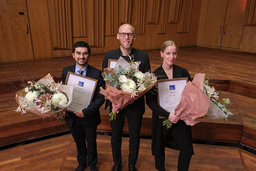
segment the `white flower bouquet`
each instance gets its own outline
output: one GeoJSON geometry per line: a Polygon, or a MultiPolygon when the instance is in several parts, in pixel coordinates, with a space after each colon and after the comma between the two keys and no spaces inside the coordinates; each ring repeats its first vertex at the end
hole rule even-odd
{"type": "Polygon", "coordinates": [[[137,69],[140,63],[138,62],[134,62],[128,63],[124,58],[120,57],[115,66],[115,68],[105,68],[103,74],[104,79],[106,82],[106,89],[101,88],[100,93],[104,95],[108,99],[112,102],[112,111],[109,115],[111,120],[116,119],[118,111],[132,103],[136,100],[142,96],[154,86],[157,80],[153,73],[147,72],[143,73],[137,69]]]}
{"type": "Polygon", "coordinates": [[[29,86],[21,90],[16,93],[16,100],[19,105],[18,108],[14,111],[19,112],[23,114],[27,112],[28,111],[42,117],[55,117],[59,119],[62,119],[65,115],[65,110],[69,104],[70,104],[72,99],[73,87],[71,86],[64,85],[61,83],[55,83],[55,82],[50,74],[48,74],[37,82],[33,81],[28,81],[29,86]]]}

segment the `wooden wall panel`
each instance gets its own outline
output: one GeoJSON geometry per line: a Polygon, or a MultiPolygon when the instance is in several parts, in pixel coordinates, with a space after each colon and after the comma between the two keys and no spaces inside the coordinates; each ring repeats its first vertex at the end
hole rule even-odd
{"type": "Polygon", "coordinates": [[[256,53],[256,27],[254,26],[244,26],[241,42],[240,47],[240,51],[245,52],[247,52],[256,53]]]}
{"type": "Polygon", "coordinates": [[[33,54],[32,49],[31,36],[29,28],[29,21],[28,12],[26,4],[26,0],[1,0],[0,3],[0,62],[11,62],[20,61],[33,60],[33,54]]]}
{"type": "Polygon", "coordinates": [[[170,2],[168,8],[168,23],[172,24],[173,23],[178,23],[180,15],[182,5],[182,1],[181,3],[182,0],[170,0],[170,2]]]}
{"type": "Polygon", "coordinates": [[[247,25],[256,25],[256,0],[247,0],[246,9],[246,13],[245,20],[244,24],[247,25]]]}
{"type": "Polygon", "coordinates": [[[178,26],[178,32],[183,32],[181,33],[188,32],[189,32],[190,26],[191,15],[192,9],[192,0],[182,0],[182,6],[181,15],[180,22],[178,26]]]}
{"type": "MultiPolygon", "coordinates": [[[[203,0],[201,4],[201,10],[199,26],[197,40],[197,46],[201,46],[214,48],[218,48],[232,50],[255,53],[256,50],[254,40],[255,42],[256,37],[254,32],[256,24],[255,22],[256,18],[255,16],[256,6],[256,0],[252,0],[226,1],[226,7],[224,6],[225,0],[219,0],[217,4],[216,1],[208,0],[203,0]]],[[[193,16],[193,10],[192,13],[193,16]]]]}
{"type": "Polygon", "coordinates": [[[133,0],[120,0],[119,9],[119,14],[120,24],[127,23],[131,23],[132,21],[133,4],[133,0]]]}
{"type": "Polygon", "coordinates": [[[158,24],[159,22],[159,17],[160,13],[161,1],[163,0],[148,0],[147,3],[147,10],[148,8],[146,18],[148,20],[146,20],[148,24],[158,24]]]}
{"type": "Polygon", "coordinates": [[[169,5],[169,1],[167,0],[162,0],[160,14],[160,21],[158,27],[158,34],[164,34],[166,33],[166,29],[167,21],[168,14],[169,8],[168,10],[169,5]]]}
{"type": "Polygon", "coordinates": [[[102,47],[104,46],[104,16],[105,10],[104,12],[105,1],[103,0],[89,0],[87,1],[86,2],[86,16],[92,16],[87,18],[87,34],[88,32],[87,38],[88,42],[91,46],[102,47]]]}
{"type": "Polygon", "coordinates": [[[118,13],[119,9],[119,0],[109,0],[105,2],[106,9],[105,14],[106,18],[105,19],[105,36],[115,36],[117,34],[119,26],[119,17],[118,13]]]}
{"type": "Polygon", "coordinates": [[[146,0],[138,0],[134,1],[133,11],[134,17],[133,16],[134,22],[132,22],[136,31],[136,33],[137,35],[142,34],[146,33],[145,32],[145,23],[146,25],[145,16],[146,0]]]}
{"type": "Polygon", "coordinates": [[[72,3],[72,19],[73,25],[72,23],[73,35],[71,35],[75,38],[87,37],[86,36],[86,31],[87,33],[86,26],[86,8],[85,1],[83,0],[73,0],[72,3]]]}
{"type": "Polygon", "coordinates": [[[238,1],[228,1],[228,5],[227,6],[225,20],[222,20],[225,22],[223,30],[222,40],[221,43],[221,47],[222,49],[239,50],[240,45],[241,41],[241,38],[243,30],[243,25],[245,17],[246,1],[247,0],[240,0],[238,1]]]}
{"type": "MultiPolygon", "coordinates": [[[[135,41],[134,46],[140,49],[145,50],[159,49],[160,45],[167,40],[174,40],[178,46],[203,46],[205,28],[207,20],[208,2],[216,2],[211,0],[107,0],[40,0],[38,1],[26,0],[28,6],[29,22],[27,26],[31,25],[31,40],[34,51],[35,59],[67,56],[71,56],[71,49],[74,42],[83,40],[88,42],[93,47],[93,53],[104,53],[109,50],[119,47],[116,35],[119,25],[125,23],[130,23],[135,27],[137,36],[135,41]]],[[[242,6],[245,10],[245,20],[243,27],[242,37],[239,50],[246,52],[255,52],[255,44],[251,43],[255,40],[256,12],[256,0],[243,0],[242,6]]],[[[17,61],[28,60],[24,56],[23,59],[13,59],[17,61]]],[[[8,41],[1,41],[5,44],[8,41]]],[[[218,5],[222,8],[222,3],[218,5]]],[[[213,29],[219,31],[219,25],[217,29],[213,29]]],[[[4,27],[5,23],[1,23],[4,27]]],[[[20,39],[16,41],[22,42],[20,39]]],[[[17,26],[23,29],[22,26],[17,26]]],[[[210,37],[217,37],[215,36],[207,36],[210,37]]],[[[12,9],[9,9],[10,13],[12,9]]]]}
{"type": "Polygon", "coordinates": [[[72,36],[71,13],[71,0],[48,0],[49,15],[50,21],[50,25],[52,44],[52,49],[71,49],[73,44],[71,34],[72,36]]]}
{"type": "Polygon", "coordinates": [[[50,35],[49,20],[47,2],[47,0],[39,0],[35,1],[31,0],[27,0],[28,9],[29,13],[29,17],[31,30],[32,42],[34,54],[34,58],[37,59],[41,59],[52,58],[52,52],[50,35]],[[41,19],[39,21],[38,17],[39,18],[41,19]]]}
{"type": "MultiPolygon", "coordinates": [[[[37,12],[45,15],[39,15],[38,22],[44,22],[41,28],[39,23],[36,28],[36,33],[42,28],[49,27],[48,35],[44,35],[44,39],[50,36],[50,42],[44,44],[46,47],[50,47],[53,58],[54,57],[70,56],[73,43],[77,41],[86,41],[93,47],[93,53],[104,53],[109,50],[120,47],[119,46],[116,36],[119,25],[125,23],[130,23],[135,27],[137,36],[133,46],[143,50],[158,49],[163,42],[170,39],[175,41],[178,45],[187,46],[195,46],[198,26],[200,16],[198,11],[200,11],[202,0],[131,0],[73,0],[40,0],[40,2],[47,2],[47,10],[45,5],[41,5],[33,3],[36,6],[30,9],[36,8],[37,12]],[[195,4],[192,11],[191,4],[195,4]],[[48,14],[48,24],[46,19],[48,14]],[[178,34],[181,30],[183,34],[178,34]],[[193,24],[189,25],[191,21],[193,24]]],[[[35,19],[36,15],[31,10],[31,18],[35,19]]],[[[46,52],[40,52],[41,55],[46,52]]],[[[43,30],[47,33],[47,29],[43,30]]],[[[32,2],[32,0],[27,1],[32,2]]]]}
{"type": "Polygon", "coordinates": [[[205,24],[207,17],[207,11],[208,1],[204,0],[203,0],[201,4],[200,15],[199,22],[199,26],[197,31],[198,35],[197,33],[198,36],[197,37],[197,46],[203,46],[204,35],[205,29],[205,24]]]}

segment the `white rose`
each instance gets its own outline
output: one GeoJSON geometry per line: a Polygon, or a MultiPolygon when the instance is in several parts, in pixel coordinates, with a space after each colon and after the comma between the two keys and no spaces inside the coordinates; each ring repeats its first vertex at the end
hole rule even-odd
{"type": "Polygon", "coordinates": [[[61,93],[57,93],[53,95],[51,100],[52,102],[52,106],[53,104],[54,108],[58,108],[57,107],[62,109],[63,108],[67,107],[68,101],[68,100],[65,94],[61,93]]]}
{"type": "Polygon", "coordinates": [[[135,73],[135,77],[140,81],[138,82],[143,82],[145,79],[145,75],[140,71],[136,72],[135,73]]]}
{"type": "Polygon", "coordinates": [[[34,102],[37,97],[37,95],[36,91],[32,91],[34,92],[31,91],[29,92],[25,95],[25,97],[26,101],[28,105],[29,105],[34,102]]]}
{"type": "Polygon", "coordinates": [[[127,82],[121,84],[121,87],[122,91],[131,93],[134,92],[135,88],[136,90],[136,85],[134,81],[130,79],[127,79],[127,82]]]}
{"type": "Polygon", "coordinates": [[[128,82],[127,81],[127,79],[125,75],[121,75],[119,78],[119,82],[124,83],[128,82]]]}
{"type": "Polygon", "coordinates": [[[139,88],[138,87],[138,91],[142,91],[146,90],[145,84],[141,84],[139,88]]]}

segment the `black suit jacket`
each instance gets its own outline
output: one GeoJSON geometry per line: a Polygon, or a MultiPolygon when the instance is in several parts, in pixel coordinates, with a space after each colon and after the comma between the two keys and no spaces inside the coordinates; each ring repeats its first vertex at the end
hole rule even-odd
{"type": "MultiPolygon", "coordinates": [[[[163,119],[159,119],[159,116],[164,116],[162,117],[168,118],[169,116],[169,112],[168,112],[159,105],[157,101],[157,89],[155,85],[146,95],[146,100],[147,104],[152,111],[152,154],[154,155],[158,155],[161,150],[159,150],[160,146],[165,143],[162,136],[163,136],[163,119]]],[[[173,65],[173,78],[189,77],[188,78],[189,82],[191,79],[189,72],[187,70],[176,65],[173,65]]],[[[159,68],[158,68],[153,72],[157,78],[157,80],[165,79],[169,79],[161,65],[159,68]]],[[[176,143],[175,145],[173,141],[170,141],[171,144],[167,144],[167,146],[171,146],[171,148],[178,149],[177,145],[176,143]]],[[[192,139],[192,137],[190,134],[189,137],[190,135],[192,139]]]]}
{"type": "MultiPolygon", "coordinates": [[[[92,102],[88,105],[88,107],[83,109],[82,111],[84,115],[84,118],[80,118],[75,115],[72,113],[67,112],[66,121],[66,122],[68,126],[72,126],[74,123],[75,119],[81,119],[87,124],[84,124],[88,127],[95,127],[100,124],[101,121],[99,109],[104,102],[104,97],[103,95],[99,93],[100,89],[104,84],[102,75],[100,70],[88,65],[86,75],[88,77],[98,80],[97,84],[93,98],[92,102]]],[[[73,65],[63,69],[62,76],[62,82],[65,83],[68,71],[75,72],[75,65],[73,65]]]]}
{"type": "MultiPolygon", "coordinates": [[[[134,58],[134,61],[140,61],[139,70],[144,73],[150,71],[150,62],[148,56],[148,55],[146,52],[133,48],[131,52],[131,54],[134,58]]],[[[108,61],[109,59],[113,59],[118,60],[121,55],[121,51],[120,49],[116,49],[111,51],[106,52],[103,62],[102,69],[103,70],[108,67],[108,61]]],[[[142,114],[144,114],[145,110],[145,107],[144,96],[143,96],[130,105],[126,106],[134,110],[136,110],[140,112],[142,114]]],[[[110,107],[110,112],[111,110],[111,103],[108,99],[106,102],[106,109],[109,105],[110,107]]]]}

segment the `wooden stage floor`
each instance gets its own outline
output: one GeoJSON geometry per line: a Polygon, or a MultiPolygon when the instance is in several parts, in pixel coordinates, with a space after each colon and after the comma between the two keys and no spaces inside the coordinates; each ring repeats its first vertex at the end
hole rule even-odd
{"type": "MultiPolygon", "coordinates": [[[[190,170],[252,170],[255,168],[256,128],[256,55],[252,54],[197,47],[180,48],[179,56],[176,64],[187,69],[193,77],[196,72],[206,73],[206,78],[213,80],[213,84],[217,89],[222,90],[222,96],[231,98],[231,104],[227,107],[234,115],[229,117],[228,121],[220,120],[211,120],[206,118],[200,119],[202,121],[192,128],[195,151],[191,164],[190,170]]],[[[65,124],[53,119],[44,119],[37,117],[30,113],[21,115],[13,111],[18,107],[14,98],[16,92],[25,86],[28,80],[37,80],[49,73],[59,82],[62,68],[74,64],[72,57],[59,58],[24,62],[0,64],[0,151],[0,170],[72,170],[76,167],[75,150],[74,142],[69,134],[60,134],[69,132],[65,124]],[[54,137],[36,142],[33,141],[51,135],[54,137]],[[27,142],[34,142],[29,144],[21,145],[27,142]]],[[[137,166],[139,170],[154,170],[154,162],[150,151],[151,141],[149,138],[151,134],[151,111],[147,108],[143,120],[141,145],[138,164],[137,166]]],[[[98,138],[99,156],[99,163],[98,168],[101,170],[111,170],[112,164],[112,160],[110,148],[110,136],[99,134],[98,138]]],[[[101,106],[101,114],[102,122],[98,128],[100,133],[104,132],[109,133],[111,130],[108,119],[108,110],[104,110],[101,106]]],[[[177,157],[178,152],[168,149],[167,158],[167,170],[175,170],[177,157]]],[[[156,69],[161,63],[159,52],[158,50],[147,51],[151,62],[151,70],[156,69]]],[[[92,55],[89,62],[92,65],[100,69],[104,55],[92,55]]],[[[123,168],[125,171],[127,164],[126,160],[128,153],[127,149],[128,138],[124,138],[123,145],[124,158],[123,168]]],[[[127,127],[126,125],[123,132],[127,133],[127,127]]]]}
{"type": "MultiPolygon", "coordinates": [[[[76,154],[76,148],[72,136],[69,134],[32,143],[18,146],[8,149],[2,150],[0,153],[0,171],[52,171],[72,171],[77,167],[76,154]]],[[[192,157],[189,170],[192,171],[203,171],[207,170],[212,171],[252,171],[255,169],[256,155],[241,149],[234,147],[220,146],[212,145],[194,144],[195,155],[192,157]]],[[[97,139],[98,155],[98,161],[97,168],[101,171],[110,171],[113,163],[112,159],[110,139],[112,137],[105,135],[98,135],[97,139]]],[[[138,161],[135,167],[140,171],[157,171],[154,167],[154,158],[151,154],[151,139],[141,139],[138,161]]],[[[166,171],[175,171],[177,166],[178,151],[170,149],[166,149],[166,171]]],[[[124,137],[122,145],[122,171],[128,171],[128,138],[124,137]]],[[[88,167],[85,171],[89,171],[88,167]]]]}

